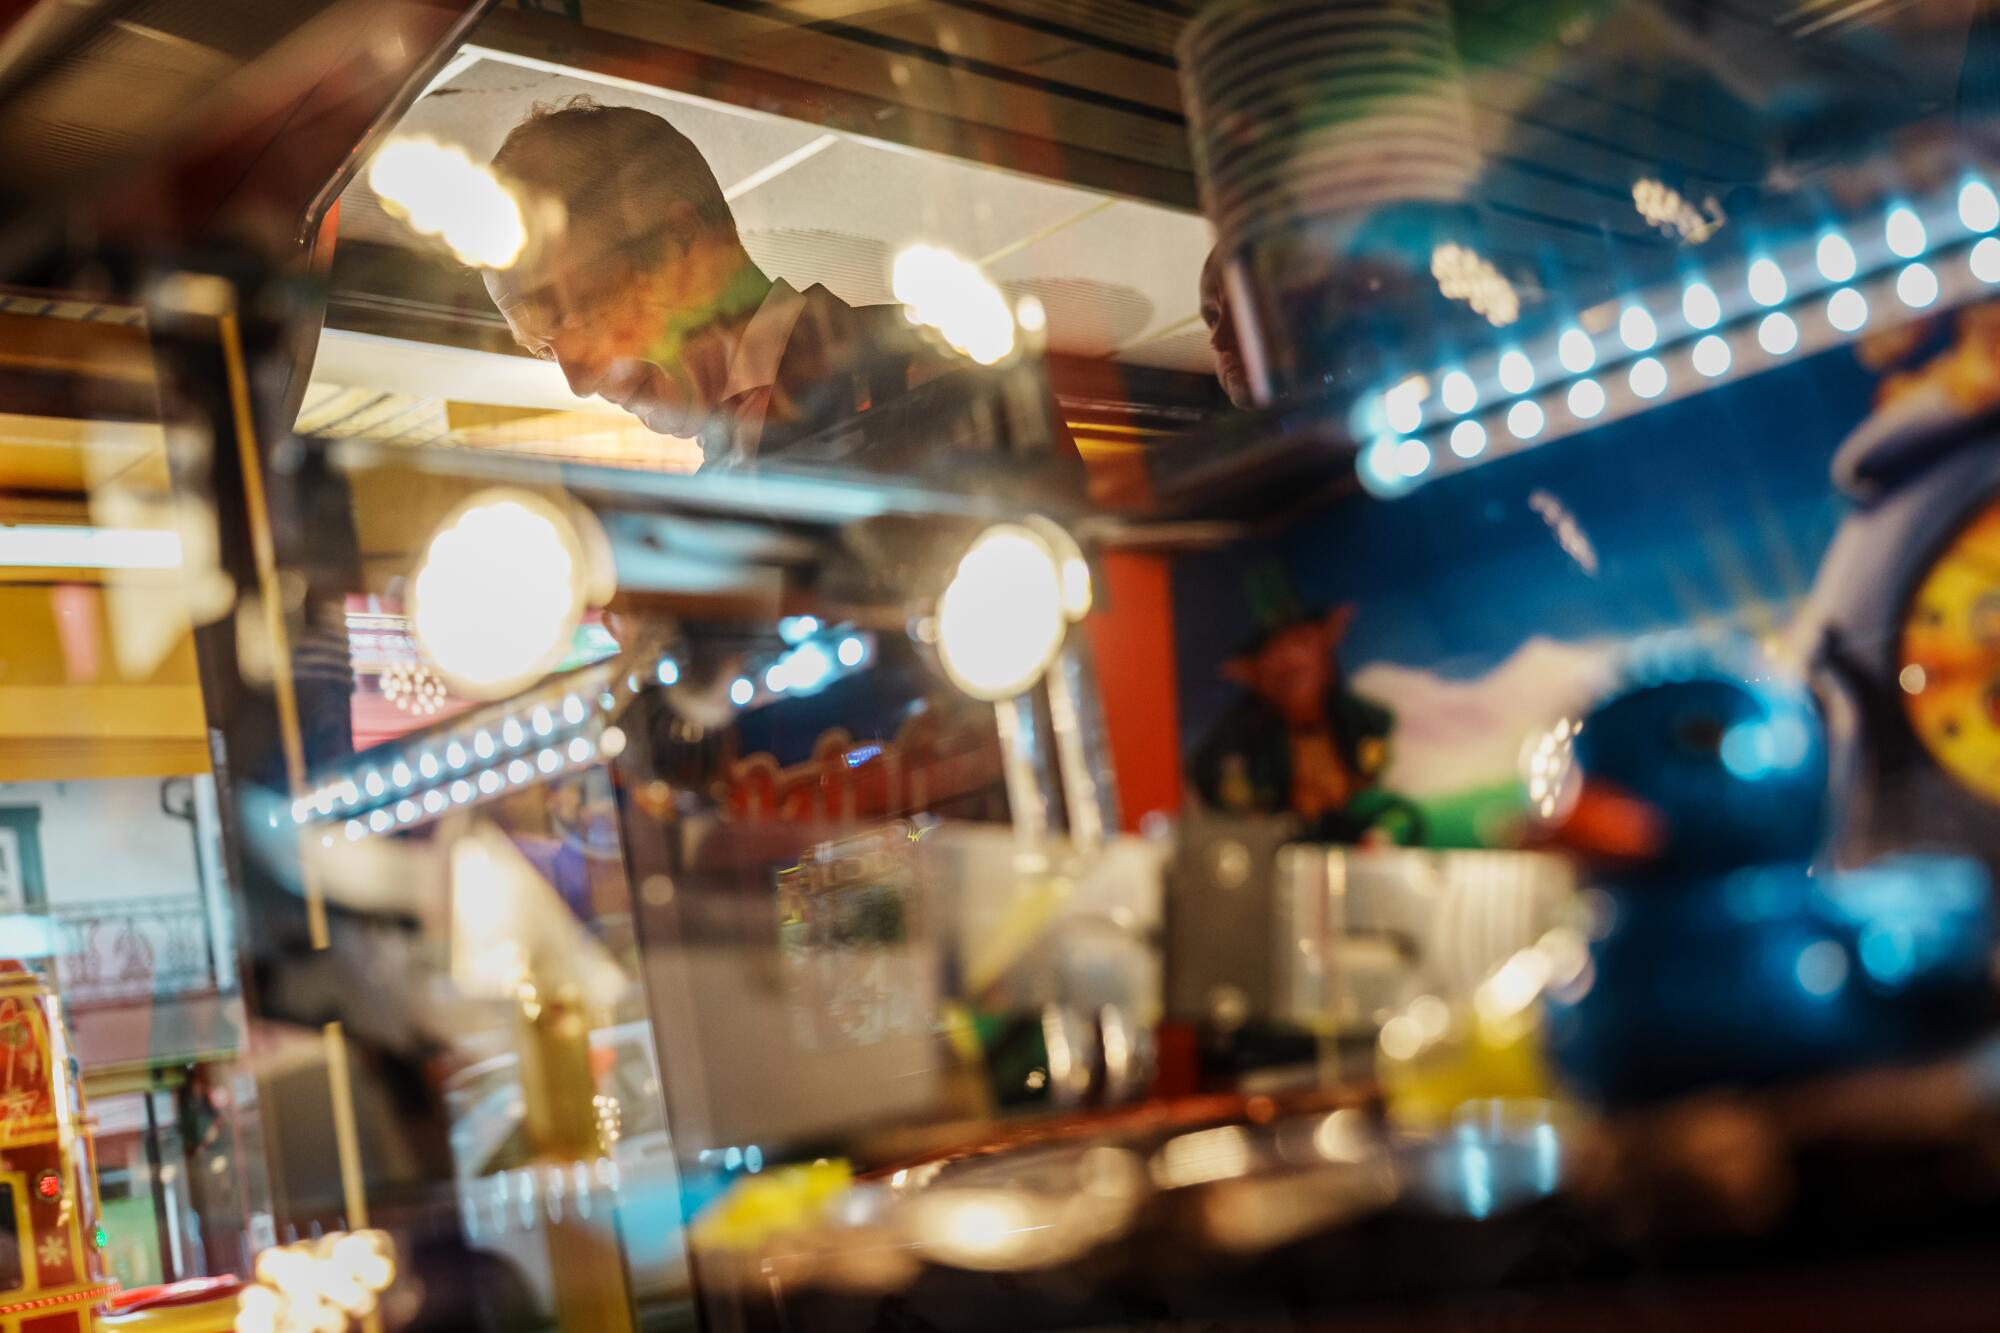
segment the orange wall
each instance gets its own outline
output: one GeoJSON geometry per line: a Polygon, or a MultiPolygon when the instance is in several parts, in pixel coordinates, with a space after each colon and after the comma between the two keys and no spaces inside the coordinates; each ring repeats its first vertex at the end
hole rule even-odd
{"type": "Polygon", "coordinates": [[[1101,559],[1096,613],[1087,621],[1118,784],[1123,827],[1133,831],[1144,814],[1155,811],[1177,813],[1181,802],[1182,778],[1169,562],[1162,557],[1114,552],[1101,559]]]}

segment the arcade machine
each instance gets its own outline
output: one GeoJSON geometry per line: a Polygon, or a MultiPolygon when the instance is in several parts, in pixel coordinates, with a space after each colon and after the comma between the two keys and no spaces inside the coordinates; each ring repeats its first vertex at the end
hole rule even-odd
{"type": "MultiPolygon", "coordinates": [[[[249,170],[277,227],[148,229],[82,178],[35,187],[64,207],[18,234],[51,277],[79,280],[77,209],[145,307],[180,488],[215,539],[188,577],[230,591],[201,646],[257,1011],[315,1061],[280,1206],[309,1252],[271,1244],[243,1320],[347,1319],[319,1260],[388,1286],[371,1317],[393,1327],[1030,1328],[1665,1324],[1983,1327],[1994,1295],[1992,783],[1991,322],[1975,304],[2000,275],[2000,208],[1983,155],[1988,18],[1911,6],[1389,3],[1228,0],[1133,20],[859,11],[802,24],[708,6],[668,57],[616,66],[752,102],[851,110],[858,80],[884,134],[993,110],[896,60],[1054,95],[1090,83],[1103,118],[1048,119],[1078,152],[1016,161],[1164,194],[1160,125],[1192,139],[1180,172],[1219,237],[1219,338],[1240,355],[1246,410],[1145,449],[1146,486],[1108,514],[1075,486],[1035,345],[1050,318],[935,250],[902,300],[913,332],[961,361],[884,420],[871,410],[760,465],[682,475],[295,426],[328,204],[369,159],[505,202],[507,185],[461,152],[397,142],[394,127],[464,35],[460,15],[420,4],[326,7],[312,40],[235,50],[247,68],[323,57],[306,101],[244,124],[249,170]],[[1186,794],[1176,817],[1123,832],[1105,680],[1134,641],[1101,631],[1112,550],[1169,562],[1186,794]],[[365,634],[403,719],[358,735],[355,634],[365,634]],[[1117,105],[1043,38],[1151,69],[1117,105]]],[[[580,6],[542,49],[605,65],[622,17],[580,6]]],[[[515,261],[471,238],[465,263],[499,272],[515,261]]],[[[551,28],[494,17],[510,41],[551,28]]]]}

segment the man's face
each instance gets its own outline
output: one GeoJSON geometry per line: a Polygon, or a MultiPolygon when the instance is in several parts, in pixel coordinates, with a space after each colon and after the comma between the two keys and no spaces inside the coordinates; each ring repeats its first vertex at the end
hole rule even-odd
{"type": "Polygon", "coordinates": [[[595,243],[588,225],[578,225],[547,242],[517,268],[485,274],[486,288],[520,345],[537,356],[559,364],[572,391],[582,398],[594,395],[622,407],[656,433],[691,438],[708,422],[721,387],[712,374],[704,374],[699,348],[722,335],[715,313],[717,297],[727,282],[726,260],[710,243],[679,244],[660,236],[638,246],[595,243]]]}
{"type": "Polygon", "coordinates": [[[1208,332],[1215,360],[1217,377],[1231,403],[1240,408],[1252,406],[1252,398],[1243,365],[1240,346],[1222,280],[1222,267],[1217,252],[1211,252],[1203,268],[1200,284],[1200,313],[1208,332]]]}

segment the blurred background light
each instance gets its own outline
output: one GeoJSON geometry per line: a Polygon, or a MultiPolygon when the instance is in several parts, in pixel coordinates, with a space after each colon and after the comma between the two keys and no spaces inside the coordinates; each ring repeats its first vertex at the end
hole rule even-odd
{"type": "Polygon", "coordinates": [[[1497,370],[1499,382],[1508,393],[1517,395],[1528,392],[1535,386],[1535,376],[1533,364],[1526,354],[1516,347],[1504,353],[1499,360],[1497,370]]]}
{"type": "Polygon", "coordinates": [[[997,364],[1015,349],[1015,318],[1003,294],[975,264],[942,247],[918,243],[899,252],[892,263],[891,290],[912,323],[933,328],[954,349],[981,365],[997,364]]]}
{"type": "Polygon", "coordinates": [[[1720,320],[1720,305],[1716,294],[1706,282],[1693,282],[1683,291],[1682,304],[1683,315],[1691,327],[1698,329],[1710,329],[1720,320]]]}
{"type": "Polygon", "coordinates": [[[1981,281],[1989,284],[2000,282],[2000,239],[1989,237],[1978,242],[1972,249],[1969,260],[1970,271],[1981,281]]]}
{"type": "Polygon", "coordinates": [[[1642,399],[1651,399],[1659,396],[1667,387],[1667,375],[1664,365],[1655,357],[1645,357],[1634,363],[1629,372],[1628,383],[1634,393],[1642,399]]]}
{"type": "Polygon", "coordinates": [[[1927,265],[1920,263],[1910,263],[1898,274],[1896,285],[1898,297],[1907,305],[1914,309],[1926,308],[1936,300],[1939,293],[1939,285],[1936,275],[1927,265]]]}
{"type": "Polygon", "coordinates": [[[1725,374],[1731,366],[1732,356],[1728,342],[1720,336],[1711,334],[1700,339],[1693,348],[1691,359],[1696,370],[1705,376],[1712,378],[1725,374]]]}
{"type": "Polygon", "coordinates": [[[445,145],[424,137],[401,137],[388,140],[371,164],[368,183],[392,216],[400,217],[418,234],[439,236],[462,263],[491,270],[512,267],[525,247],[527,235],[520,204],[489,168],[472,160],[461,147],[445,145]]]}
{"type": "Polygon", "coordinates": [[[410,629],[423,651],[458,692],[477,698],[496,698],[514,691],[553,668],[568,648],[584,607],[581,543],[564,515],[548,502],[525,492],[498,490],[473,497],[451,515],[429,541],[410,587],[410,629]]]}
{"type": "Polygon", "coordinates": [[[1984,181],[1974,178],[1966,181],[1961,188],[1958,198],[1958,213],[1962,224],[1970,231],[1977,233],[1991,232],[2000,225],[2000,199],[1984,181]]]}
{"type": "Polygon", "coordinates": [[[1787,295],[1787,284],[1783,271],[1776,262],[1767,256],[1753,262],[1747,271],[1746,282],[1750,295],[1757,303],[1769,307],[1782,303],[1787,295]]]}
{"type": "Polygon", "coordinates": [[[1889,213],[1885,222],[1885,239],[1892,253],[1903,258],[1910,259],[1922,254],[1927,244],[1926,230],[1921,220],[1913,210],[1906,206],[1898,206],[1889,213]]]}
{"type": "Polygon", "coordinates": [[[1798,330],[1795,322],[1783,312],[1774,312],[1760,321],[1757,335],[1760,346],[1768,353],[1774,356],[1780,356],[1788,353],[1796,347],[1798,340],[1798,330]]]}
{"type": "Polygon", "coordinates": [[[1652,316],[1643,306],[1634,304],[1626,306],[1619,318],[1619,331],[1621,339],[1631,351],[1642,352],[1653,347],[1657,340],[1657,328],[1652,316]]]}
{"type": "Polygon", "coordinates": [[[1576,381],[1568,391],[1567,404],[1571,413],[1579,419],[1589,420],[1601,413],[1606,404],[1606,396],[1602,387],[1596,380],[1587,378],[1576,381]]]}
{"type": "Polygon", "coordinates": [[[1024,526],[1004,524],[987,529],[965,554],[936,606],[939,659],[953,681],[974,698],[992,701],[1014,697],[1034,686],[1061,647],[1066,622],[1060,562],[1044,541],[1024,526]]]}
{"type": "Polygon", "coordinates": [[[1545,423],[1544,413],[1538,404],[1530,400],[1523,400],[1514,404],[1507,414],[1507,424],[1510,431],[1517,439],[1531,440],[1541,432],[1545,423]]]}
{"type": "Polygon", "coordinates": [[[1562,366],[1572,373],[1581,374],[1591,369],[1596,363],[1595,348],[1590,338],[1581,328],[1571,327],[1560,336],[1558,344],[1558,358],[1562,366]]]}
{"type": "Polygon", "coordinates": [[[1856,258],[1851,245],[1843,235],[1836,231],[1828,231],[1819,238],[1815,253],[1816,266],[1824,278],[1831,282],[1845,282],[1852,278],[1857,270],[1856,258]]]}
{"type": "Polygon", "coordinates": [[[1450,433],[1449,444],[1453,453],[1460,458],[1469,459],[1476,457],[1486,448],[1487,434],[1485,429],[1478,421],[1466,420],[1456,424],[1450,433]]]}
{"type": "Polygon", "coordinates": [[[1478,396],[1476,385],[1469,375],[1460,369],[1445,374],[1440,383],[1440,398],[1447,410],[1460,415],[1470,412],[1477,406],[1478,396]]]}
{"type": "Polygon", "coordinates": [[[1840,288],[1827,301],[1827,319],[1835,329],[1844,332],[1858,331],[1866,322],[1868,314],[1867,302],[1860,292],[1852,288],[1840,288]]]}

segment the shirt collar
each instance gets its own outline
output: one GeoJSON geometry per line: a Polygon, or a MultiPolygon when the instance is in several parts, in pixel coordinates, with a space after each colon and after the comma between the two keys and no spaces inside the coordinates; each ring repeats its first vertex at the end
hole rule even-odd
{"type": "Polygon", "coordinates": [[[756,389],[768,388],[775,384],[781,360],[797,321],[806,304],[805,296],[782,279],[777,279],[743,331],[732,356],[722,395],[723,403],[756,389]]]}

